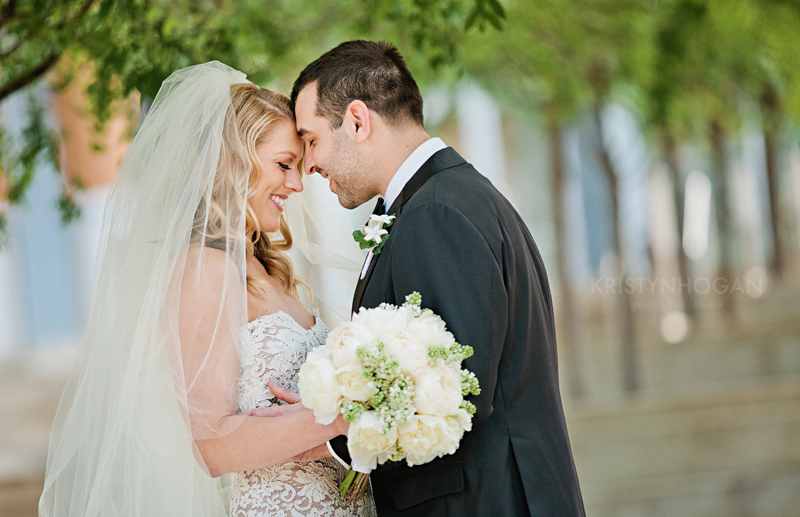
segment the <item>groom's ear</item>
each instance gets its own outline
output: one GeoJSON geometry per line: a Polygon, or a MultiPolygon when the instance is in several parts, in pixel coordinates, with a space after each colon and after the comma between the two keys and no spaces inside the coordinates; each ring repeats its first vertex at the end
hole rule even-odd
{"type": "Polygon", "coordinates": [[[371,131],[371,112],[364,102],[360,100],[354,100],[349,105],[345,113],[344,122],[350,125],[348,129],[354,133],[355,143],[361,143],[367,139],[371,131]]]}

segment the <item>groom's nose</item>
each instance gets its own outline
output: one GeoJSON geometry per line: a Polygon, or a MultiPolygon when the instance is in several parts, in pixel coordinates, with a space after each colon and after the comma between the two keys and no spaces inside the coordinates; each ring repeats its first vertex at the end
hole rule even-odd
{"type": "Polygon", "coordinates": [[[304,168],[307,174],[311,175],[317,172],[317,166],[313,159],[312,154],[307,152],[304,158],[304,168]]]}

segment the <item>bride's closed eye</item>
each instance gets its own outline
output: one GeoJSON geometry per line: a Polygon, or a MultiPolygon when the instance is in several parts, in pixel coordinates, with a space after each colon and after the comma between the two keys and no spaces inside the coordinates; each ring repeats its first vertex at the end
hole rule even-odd
{"type": "Polygon", "coordinates": [[[278,162],[278,165],[283,169],[288,171],[292,168],[288,165],[280,162],[278,162]]]}

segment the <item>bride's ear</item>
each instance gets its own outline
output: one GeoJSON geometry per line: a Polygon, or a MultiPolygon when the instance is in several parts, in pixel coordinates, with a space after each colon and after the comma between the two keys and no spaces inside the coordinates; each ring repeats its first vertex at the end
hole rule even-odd
{"type": "Polygon", "coordinates": [[[348,129],[354,136],[355,143],[361,143],[369,137],[371,130],[371,118],[372,114],[364,102],[360,100],[353,100],[346,110],[343,123],[348,125],[348,129]]]}

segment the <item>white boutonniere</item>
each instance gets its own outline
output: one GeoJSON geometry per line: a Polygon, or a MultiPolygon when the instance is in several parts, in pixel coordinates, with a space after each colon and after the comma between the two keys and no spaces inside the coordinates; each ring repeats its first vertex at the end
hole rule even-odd
{"type": "Polygon", "coordinates": [[[376,215],[372,214],[366,226],[361,229],[353,232],[354,239],[359,244],[361,249],[371,249],[374,255],[378,255],[381,251],[388,237],[384,237],[389,233],[385,228],[392,225],[395,218],[395,215],[376,215]]]}

